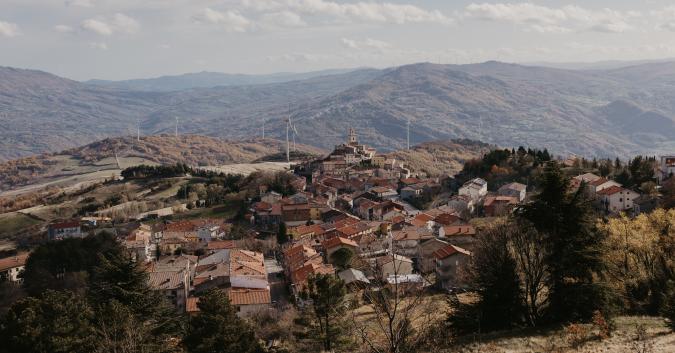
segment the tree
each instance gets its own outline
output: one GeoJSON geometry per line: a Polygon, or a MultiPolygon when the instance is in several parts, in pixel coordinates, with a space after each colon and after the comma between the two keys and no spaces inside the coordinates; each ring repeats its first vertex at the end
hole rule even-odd
{"type": "Polygon", "coordinates": [[[26,298],[14,304],[5,317],[0,326],[0,337],[4,337],[0,346],[0,351],[9,352],[42,353],[46,352],[81,353],[91,352],[95,345],[94,334],[89,322],[94,313],[83,298],[70,292],[46,290],[40,298],[32,297],[26,298]]]}
{"type": "Polygon", "coordinates": [[[279,225],[277,235],[277,243],[280,244],[284,244],[288,242],[289,238],[287,234],[287,230],[286,226],[284,222],[281,222],[279,225]]]}
{"type": "Polygon", "coordinates": [[[520,279],[524,302],[525,318],[527,323],[531,326],[536,326],[540,321],[547,299],[544,294],[546,291],[545,285],[548,278],[548,269],[545,263],[545,253],[541,246],[544,240],[543,234],[537,231],[532,224],[523,220],[515,219],[510,222],[511,231],[508,235],[510,250],[516,260],[518,272],[520,279]]]}
{"type": "Polygon", "coordinates": [[[568,193],[569,180],[563,175],[557,163],[553,161],[546,164],[541,183],[541,192],[532,203],[524,207],[520,215],[531,222],[537,230],[543,234],[544,260],[549,272],[547,287],[549,294],[548,319],[554,322],[563,322],[591,319],[595,310],[601,310],[607,316],[609,308],[610,293],[600,280],[603,276],[604,264],[602,256],[604,242],[603,233],[596,230],[590,201],[584,196],[583,187],[573,194],[568,193]]]}
{"type": "Polygon", "coordinates": [[[467,275],[467,282],[473,285],[479,298],[475,305],[459,306],[459,311],[450,318],[457,330],[477,331],[489,331],[513,327],[522,323],[525,311],[524,301],[519,277],[517,260],[511,252],[509,243],[512,235],[517,229],[505,221],[489,228],[480,234],[476,241],[472,263],[467,275]],[[478,327],[470,327],[472,322],[478,327]]]}
{"type": "Polygon", "coordinates": [[[319,336],[323,344],[324,351],[330,351],[339,343],[339,339],[342,333],[342,326],[340,322],[343,318],[345,311],[345,300],[346,290],[344,282],[340,279],[328,274],[319,274],[311,276],[308,280],[307,291],[306,296],[312,300],[312,308],[319,330],[319,336]]]}
{"type": "Polygon", "coordinates": [[[260,352],[261,348],[257,341],[251,328],[246,322],[236,316],[236,312],[230,303],[226,293],[218,289],[214,289],[199,298],[198,307],[200,311],[196,316],[190,319],[187,333],[182,342],[189,353],[247,353],[260,352]]]}
{"type": "Polygon", "coordinates": [[[38,296],[46,289],[80,291],[84,291],[86,287],[86,279],[93,269],[99,262],[99,256],[103,254],[110,256],[121,254],[125,251],[117,241],[114,236],[108,233],[102,233],[97,235],[78,239],[73,238],[44,244],[36,248],[27,259],[24,274],[24,286],[29,295],[38,296]]]}
{"type": "MultiPolygon", "coordinates": [[[[161,294],[151,289],[147,281],[147,275],[126,253],[108,257],[100,256],[100,265],[95,268],[90,280],[88,297],[99,319],[99,327],[111,327],[124,324],[113,321],[115,317],[123,318],[138,325],[143,326],[143,330],[132,332],[137,335],[143,333],[139,339],[142,343],[143,351],[156,352],[162,352],[174,350],[166,343],[170,338],[179,335],[181,331],[181,323],[175,309],[168,304],[161,294]]],[[[125,335],[115,335],[105,334],[106,339],[117,337],[125,339],[125,335]]],[[[112,342],[112,346],[124,344],[122,342],[112,342]]]]}
{"type": "Polygon", "coordinates": [[[330,262],[336,266],[340,269],[343,270],[349,267],[354,256],[354,252],[348,248],[340,248],[331,254],[330,258],[330,262]]]}

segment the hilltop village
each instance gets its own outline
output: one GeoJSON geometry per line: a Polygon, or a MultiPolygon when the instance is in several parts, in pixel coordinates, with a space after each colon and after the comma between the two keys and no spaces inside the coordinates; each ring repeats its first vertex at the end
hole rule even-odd
{"type": "MultiPolygon", "coordinates": [[[[110,231],[147,275],[148,287],[165,297],[179,312],[194,316],[200,312],[200,296],[214,289],[222,290],[236,310],[236,316],[248,320],[273,311],[278,313],[293,307],[302,310],[312,304],[310,281],[320,275],[328,275],[342,280],[347,289],[358,298],[358,293],[374,289],[432,298],[439,293],[458,295],[475,287],[464,274],[472,260],[478,235],[491,224],[514,213],[538,192],[537,186],[521,176],[494,177],[500,173],[493,166],[485,178],[470,175],[468,166],[461,175],[429,177],[409,169],[403,162],[377,154],[375,150],[360,142],[355,129],[350,129],[346,140],[325,157],[302,161],[293,165],[291,170],[271,177],[271,182],[256,182],[235,218],[204,217],[179,219],[157,212],[145,212],[133,220],[115,223],[111,218],[95,214],[55,222],[49,225],[46,237],[51,243],[110,231]]],[[[647,193],[596,174],[579,172],[571,180],[569,194],[581,189],[592,201],[596,212],[604,217],[632,217],[655,210],[663,202],[657,192],[647,193]]],[[[4,279],[19,286],[24,280],[22,272],[30,253],[23,252],[0,260],[0,270],[4,279]]],[[[523,149],[503,152],[511,159],[532,157],[536,165],[553,159],[546,151],[527,151],[523,149]]],[[[655,171],[659,182],[669,178],[675,171],[675,157],[663,157],[655,171]]],[[[582,165],[596,163],[572,157],[558,162],[563,167],[582,171],[582,165]]],[[[188,207],[197,209],[208,201],[199,199],[188,207]]]]}

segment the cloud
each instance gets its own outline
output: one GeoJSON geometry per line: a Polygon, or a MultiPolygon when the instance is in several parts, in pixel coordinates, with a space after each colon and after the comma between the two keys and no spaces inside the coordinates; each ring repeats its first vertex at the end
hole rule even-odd
{"type": "Polygon", "coordinates": [[[386,42],[374,39],[368,38],[362,41],[345,38],[342,38],[341,41],[342,45],[346,47],[351,49],[362,50],[366,49],[373,50],[378,50],[380,51],[391,48],[393,46],[391,44],[386,42]]]}
{"type": "Polygon", "coordinates": [[[89,45],[91,48],[101,50],[108,50],[108,47],[106,43],[100,42],[91,42],[89,45]]]}
{"type": "Polygon", "coordinates": [[[323,56],[315,54],[297,52],[293,53],[289,53],[280,55],[269,56],[265,59],[272,62],[285,62],[300,63],[315,62],[321,60],[323,56]]]}
{"type": "Polygon", "coordinates": [[[54,25],[54,30],[61,33],[70,33],[74,31],[75,30],[71,27],[66,25],[56,25],[55,27],[54,25]]]}
{"type": "Polygon", "coordinates": [[[273,11],[291,10],[299,13],[320,16],[327,16],[343,22],[388,23],[398,24],[415,23],[440,23],[447,24],[453,20],[437,10],[427,10],[411,4],[403,4],[367,2],[341,3],[323,0],[272,0],[268,1],[252,0],[243,0],[242,5],[256,11],[266,12],[273,11]]]}
{"type": "Polygon", "coordinates": [[[85,30],[93,32],[97,34],[102,35],[109,36],[113,34],[113,30],[111,26],[105,22],[99,20],[93,19],[87,19],[82,22],[81,27],[85,30]]]}
{"type": "Polygon", "coordinates": [[[284,11],[276,12],[264,14],[261,18],[262,22],[269,25],[281,27],[303,27],[308,24],[296,13],[291,11],[286,10],[284,11]]]}
{"type": "Polygon", "coordinates": [[[222,12],[214,10],[210,8],[206,8],[192,18],[198,23],[216,24],[223,27],[227,32],[245,32],[252,26],[252,22],[238,12],[236,11],[230,10],[222,12]]]}
{"type": "Polygon", "coordinates": [[[81,24],[82,29],[98,34],[98,35],[109,36],[115,33],[125,33],[130,34],[135,33],[140,29],[140,24],[134,19],[122,13],[117,13],[108,19],[98,18],[84,20],[81,24]]]}
{"type": "Polygon", "coordinates": [[[654,18],[657,23],[657,28],[662,30],[666,30],[675,32],[675,6],[669,6],[657,11],[651,11],[651,14],[654,18]]]}
{"type": "Polygon", "coordinates": [[[623,12],[606,8],[598,10],[591,10],[573,5],[564,6],[559,8],[554,8],[522,2],[524,3],[495,3],[469,4],[465,9],[464,18],[506,22],[524,26],[527,30],[539,32],[563,33],[573,31],[579,31],[583,30],[612,33],[619,33],[635,29],[628,21],[641,16],[640,12],[630,11],[623,12]]]}
{"type": "Polygon", "coordinates": [[[66,0],[65,3],[68,6],[87,7],[93,7],[93,1],[91,0],[66,0]]]}
{"type": "Polygon", "coordinates": [[[0,21],[0,37],[6,37],[11,38],[19,35],[19,30],[17,25],[13,23],[0,21]]]}

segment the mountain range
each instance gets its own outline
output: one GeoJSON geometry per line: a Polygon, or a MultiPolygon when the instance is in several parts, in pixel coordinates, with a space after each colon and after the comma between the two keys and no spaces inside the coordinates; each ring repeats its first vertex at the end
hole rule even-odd
{"type": "Polygon", "coordinates": [[[461,65],[414,64],[384,69],[362,69],[320,72],[307,76],[281,75],[272,83],[269,78],[189,83],[173,76],[182,83],[163,83],[164,79],[127,83],[76,82],[39,71],[0,67],[0,119],[5,127],[0,132],[0,160],[71,148],[111,136],[134,135],[139,127],[142,135],[174,133],[178,117],[178,132],[232,139],[239,139],[262,135],[264,125],[267,137],[285,139],[288,115],[295,126],[297,142],[328,149],[344,140],[347,128],[356,127],[361,141],[386,152],[405,147],[409,121],[411,143],[459,138],[467,138],[506,147],[522,145],[548,149],[559,154],[575,153],[590,156],[626,156],[634,154],[657,154],[675,151],[675,62],[655,62],[616,68],[576,70],[493,62],[461,65]]]}

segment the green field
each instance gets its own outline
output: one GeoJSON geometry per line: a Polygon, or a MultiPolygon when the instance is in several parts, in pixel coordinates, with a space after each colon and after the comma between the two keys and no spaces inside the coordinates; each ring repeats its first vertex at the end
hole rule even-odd
{"type": "Polygon", "coordinates": [[[39,221],[29,216],[20,213],[12,212],[13,213],[0,214],[0,239],[13,238],[15,234],[19,233],[22,230],[40,223],[39,221]]]}

